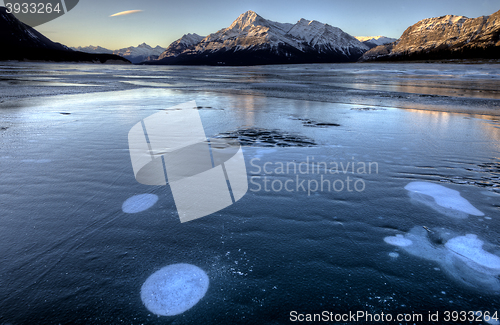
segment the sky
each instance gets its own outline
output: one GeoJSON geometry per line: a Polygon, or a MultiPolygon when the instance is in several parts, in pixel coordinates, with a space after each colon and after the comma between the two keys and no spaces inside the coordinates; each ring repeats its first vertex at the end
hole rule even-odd
{"type": "Polygon", "coordinates": [[[229,26],[240,14],[250,9],[267,19],[284,23],[295,23],[301,18],[315,20],[335,26],[354,36],[372,36],[381,35],[398,39],[406,28],[422,19],[450,14],[474,17],[492,14],[500,9],[500,2],[496,0],[420,0],[416,1],[400,0],[351,0],[237,0],[143,0],[139,1],[125,0],[80,0],[77,6],[66,14],[52,21],[36,27],[37,30],[52,40],[68,46],[101,46],[112,50],[138,45],[144,42],[154,47],[158,45],[166,47],[184,34],[195,33],[204,36],[229,26]],[[143,10],[133,14],[109,17],[116,13],[130,10],[143,10]]]}

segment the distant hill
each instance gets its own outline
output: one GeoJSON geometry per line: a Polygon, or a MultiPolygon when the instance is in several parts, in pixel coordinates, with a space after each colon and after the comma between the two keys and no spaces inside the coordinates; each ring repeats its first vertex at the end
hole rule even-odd
{"type": "Polygon", "coordinates": [[[2,49],[0,52],[0,60],[25,60],[48,61],[54,61],[59,62],[64,61],[81,62],[120,63],[130,63],[129,61],[117,55],[103,54],[91,54],[75,51],[59,43],[55,43],[31,27],[21,22],[13,15],[7,12],[6,7],[0,7],[0,41],[2,45],[2,49]]]}
{"type": "Polygon", "coordinates": [[[350,35],[335,27],[312,20],[301,19],[296,24],[275,22],[266,19],[252,11],[247,11],[239,16],[229,27],[220,30],[203,38],[195,34],[188,34],[173,43],[159,56],[159,60],[148,62],[150,64],[190,64],[213,65],[245,65],[268,64],[305,63],[355,62],[369,48],[350,35]]]}
{"type": "Polygon", "coordinates": [[[100,46],[93,46],[92,45],[83,47],[82,46],[76,47],[72,47],[70,48],[76,51],[79,51],[87,53],[98,54],[113,54],[113,51],[102,47],[100,46]]]}
{"type": "Polygon", "coordinates": [[[491,15],[474,18],[469,18],[462,16],[449,15],[435,18],[424,19],[407,28],[398,41],[392,43],[378,46],[365,53],[359,61],[423,60],[460,59],[500,59],[500,10],[491,15]]]}
{"type": "Polygon", "coordinates": [[[99,46],[95,46],[77,47],[72,49],[88,53],[98,53],[113,54],[121,56],[127,59],[133,63],[138,63],[144,61],[159,59],[158,58],[166,49],[162,47],[158,46],[154,48],[145,43],[142,43],[136,47],[132,46],[113,51],[99,46]]]}

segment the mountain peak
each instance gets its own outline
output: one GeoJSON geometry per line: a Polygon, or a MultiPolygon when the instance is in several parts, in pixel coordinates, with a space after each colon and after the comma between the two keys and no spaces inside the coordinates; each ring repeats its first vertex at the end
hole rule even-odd
{"type": "Polygon", "coordinates": [[[228,29],[235,29],[244,30],[252,26],[260,25],[265,23],[266,19],[263,18],[255,12],[251,10],[249,10],[239,16],[231,25],[228,29]]]}
{"type": "Polygon", "coordinates": [[[189,34],[184,34],[178,41],[177,39],[178,44],[183,44],[184,46],[188,46],[196,44],[200,42],[204,37],[199,35],[195,33],[187,33],[189,34]]]}
{"type": "Polygon", "coordinates": [[[302,18],[297,22],[297,24],[304,25],[312,25],[310,26],[319,25],[323,26],[326,25],[322,23],[315,20],[309,20],[302,18]]]}
{"type": "Polygon", "coordinates": [[[246,19],[255,19],[256,17],[260,17],[255,11],[249,10],[239,16],[239,18],[246,19]]]}

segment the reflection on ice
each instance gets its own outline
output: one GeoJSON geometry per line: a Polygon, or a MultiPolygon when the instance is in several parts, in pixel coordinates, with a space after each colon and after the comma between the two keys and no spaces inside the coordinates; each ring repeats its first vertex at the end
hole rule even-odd
{"type": "Polygon", "coordinates": [[[473,234],[468,234],[464,236],[457,236],[445,229],[435,229],[431,231],[419,226],[411,229],[407,234],[394,237],[387,237],[383,240],[392,245],[400,246],[408,253],[415,256],[436,262],[440,265],[440,269],[446,272],[452,278],[470,287],[499,294],[500,292],[500,282],[498,278],[500,274],[500,257],[483,249],[484,242],[478,238],[473,234]],[[408,245],[401,245],[402,242],[407,243],[412,242],[408,245]]]}
{"type": "Polygon", "coordinates": [[[463,218],[467,217],[468,214],[478,216],[484,216],[484,214],[469,203],[469,201],[462,197],[459,192],[440,185],[428,182],[411,182],[404,187],[408,191],[411,198],[430,207],[443,214],[454,217],[463,218]]]}
{"type": "Polygon", "coordinates": [[[141,298],[146,308],[157,315],[170,316],[181,314],[197,304],[204,296],[208,289],[209,279],[206,273],[201,269],[194,265],[181,263],[167,266],[152,274],[143,284],[141,290],[141,298]]]}
{"type": "Polygon", "coordinates": [[[136,213],[144,211],[148,209],[154,205],[158,200],[158,196],[154,194],[138,194],[140,195],[135,195],[129,198],[123,203],[122,208],[123,212],[128,213],[136,213]]]}

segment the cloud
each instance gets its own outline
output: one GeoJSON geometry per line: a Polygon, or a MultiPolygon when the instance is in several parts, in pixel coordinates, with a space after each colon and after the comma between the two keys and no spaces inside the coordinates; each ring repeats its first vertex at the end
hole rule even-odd
{"type": "Polygon", "coordinates": [[[138,13],[144,11],[142,10],[127,10],[129,11],[125,11],[119,12],[109,16],[110,17],[111,17],[126,15],[138,13]]]}

